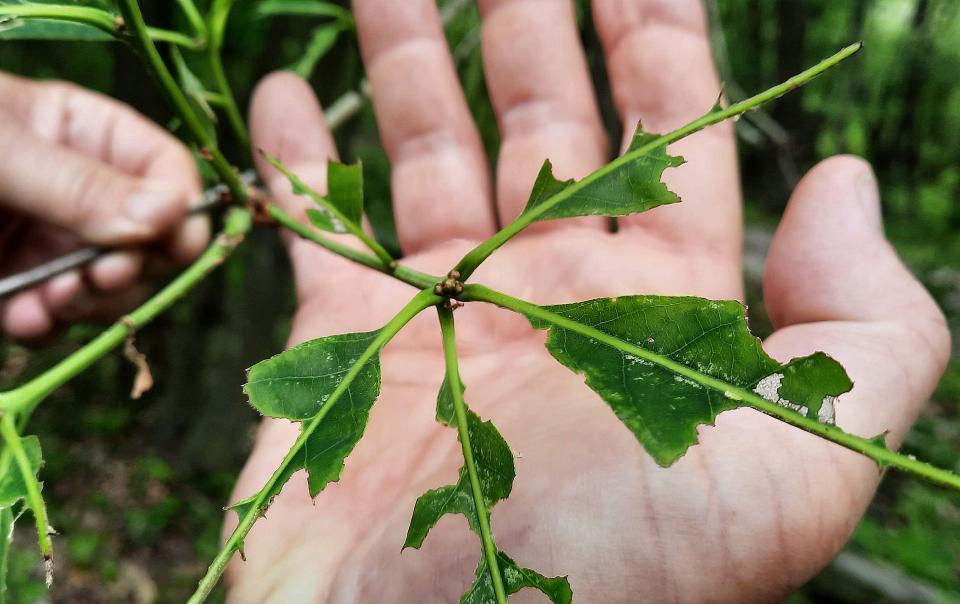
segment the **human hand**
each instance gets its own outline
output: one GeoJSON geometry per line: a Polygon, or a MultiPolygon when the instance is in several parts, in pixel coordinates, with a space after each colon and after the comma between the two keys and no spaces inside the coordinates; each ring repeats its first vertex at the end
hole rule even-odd
{"type": "Polygon", "coordinates": [[[150,289],[137,281],[145,258],[145,246],[168,262],[185,263],[200,254],[209,237],[208,219],[201,216],[184,219],[188,204],[199,197],[201,190],[197,168],[188,150],[166,131],[120,102],[63,82],[36,82],[0,73],[0,222],[0,276],[25,269],[84,245],[117,246],[121,248],[94,261],[88,268],[64,273],[3,303],[0,316],[0,330],[17,339],[33,339],[48,333],[58,321],[110,319],[134,307],[150,289]]]}
{"type": "MultiPolygon", "coordinates": [[[[472,302],[456,312],[467,401],[478,414],[493,421],[520,457],[512,496],[496,508],[492,521],[498,544],[516,560],[547,575],[568,575],[579,602],[744,602],[777,600],[812,576],[842,547],[873,494],[879,475],[874,462],[749,409],[722,413],[715,428],[701,427],[700,442],[670,469],[659,468],[598,397],[543,349],[543,334],[506,312],[472,302]]],[[[433,1],[355,0],[355,13],[382,138],[393,167],[394,206],[406,264],[442,274],[480,240],[520,212],[543,158],[551,158],[558,177],[582,177],[607,161],[607,147],[569,1],[482,1],[485,72],[502,135],[494,196],[481,146],[460,91],[433,1]]],[[[294,476],[246,538],[247,562],[234,561],[228,578],[233,602],[453,602],[470,582],[480,554],[477,540],[460,517],[442,519],[420,550],[400,553],[414,501],[423,491],[451,482],[461,461],[454,431],[433,423],[434,403],[444,369],[434,316],[425,312],[386,348],[382,356],[382,391],[364,437],[348,459],[341,480],[310,501],[302,473],[294,476]]],[[[851,157],[836,157],[819,164],[799,184],[777,231],[765,269],[765,300],[777,330],[763,345],[779,361],[823,350],[844,364],[857,386],[837,402],[837,421],[843,429],[868,436],[889,430],[888,443],[898,444],[943,371],[950,344],[943,316],[884,240],[876,185],[868,165],[851,157]]],[[[732,130],[721,124],[681,141],[669,150],[688,162],[664,175],[684,203],[621,219],[619,233],[609,233],[600,218],[543,223],[514,239],[478,270],[473,280],[543,304],[642,293],[742,299],[740,195],[732,130]]],[[[648,131],[667,132],[708,110],[720,89],[710,58],[704,20],[697,1],[594,0],[593,8],[618,108],[628,134],[640,118],[648,131]]],[[[290,344],[335,333],[372,330],[384,324],[413,294],[413,290],[293,238],[288,241],[300,300],[290,344]]],[[[323,190],[326,159],[336,152],[316,102],[305,83],[286,73],[262,82],[252,104],[254,144],[275,154],[309,183],[323,190]]],[[[267,419],[236,489],[237,500],[259,489],[297,436],[295,424],[267,419]]],[[[261,172],[278,201],[298,216],[309,203],[291,195],[286,180],[261,164],[261,172]]],[[[533,602],[532,591],[511,600],[533,602]]]]}

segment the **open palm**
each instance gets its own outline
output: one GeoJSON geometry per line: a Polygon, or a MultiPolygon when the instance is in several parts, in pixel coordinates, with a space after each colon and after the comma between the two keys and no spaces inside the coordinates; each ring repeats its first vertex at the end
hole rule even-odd
{"type": "MultiPolygon", "coordinates": [[[[523,318],[473,302],[456,312],[468,402],[483,417],[493,419],[518,456],[514,494],[496,508],[492,523],[499,545],[520,563],[550,575],[567,575],[580,602],[719,602],[774,601],[810,577],[843,545],[880,478],[873,462],[748,409],[723,413],[714,427],[700,428],[700,443],[670,469],[659,468],[598,397],[543,349],[543,333],[534,333],[523,318]]],[[[607,147],[569,1],[553,0],[482,1],[484,64],[503,139],[494,195],[480,142],[457,82],[433,1],[355,0],[354,7],[382,136],[393,166],[394,205],[406,264],[435,273],[444,273],[470,248],[520,212],[543,158],[551,158],[559,177],[581,177],[607,162],[607,147]]],[[[349,458],[342,479],[311,502],[302,473],[295,475],[246,539],[247,562],[234,561],[229,577],[233,602],[451,602],[469,585],[481,551],[461,516],[442,519],[421,550],[400,552],[414,500],[426,490],[451,482],[461,462],[454,431],[433,422],[434,402],[444,369],[435,315],[424,312],[384,350],[383,387],[363,439],[349,458]]],[[[765,277],[766,302],[778,330],[764,345],[780,361],[823,349],[844,364],[857,386],[838,402],[838,424],[868,437],[888,430],[897,444],[943,371],[950,343],[941,314],[883,239],[876,187],[868,166],[853,158],[831,158],[817,167],[799,184],[774,240],[765,277]]],[[[473,279],[541,304],[634,293],[691,294],[715,298],[741,298],[739,189],[732,131],[722,124],[670,147],[688,161],[664,177],[685,202],[621,220],[616,234],[600,218],[544,223],[517,238],[483,265],[473,279]]],[[[718,91],[698,2],[594,0],[594,16],[606,53],[615,98],[627,130],[641,118],[648,131],[670,130],[709,108],[718,91]]],[[[302,240],[289,240],[300,302],[290,343],[342,332],[372,330],[382,325],[415,293],[411,288],[337,258],[302,240]]],[[[326,159],[336,154],[319,107],[306,84],[289,74],[271,76],[258,88],[252,110],[254,141],[322,191],[326,159]]],[[[297,436],[295,424],[267,419],[236,490],[238,500],[259,489],[297,436]]],[[[307,202],[292,196],[284,179],[261,165],[273,193],[286,209],[300,215],[307,202]]],[[[539,593],[521,592],[515,601],[538,601],[539,593]]]]}

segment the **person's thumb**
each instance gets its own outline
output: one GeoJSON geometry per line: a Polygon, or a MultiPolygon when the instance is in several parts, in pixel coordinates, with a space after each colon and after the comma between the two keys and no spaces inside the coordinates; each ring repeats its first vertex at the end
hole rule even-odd
{"type": "Polygon", "coordinates": [[[6,115],[0,114],[0,197],[0,204],[38,219],[66,228],[87,242],[102,245],[124,245],[151,239],[167,231],[182,220],[188,201],[186,194],[177,187],[160,181],[139,179],[80,153],[37,138],[6,115]]]}

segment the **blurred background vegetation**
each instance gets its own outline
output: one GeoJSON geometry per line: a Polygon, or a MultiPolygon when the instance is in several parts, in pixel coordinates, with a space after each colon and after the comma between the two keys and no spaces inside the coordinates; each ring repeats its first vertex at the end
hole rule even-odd
{"type": "MultiPolygon", "coordinates": [[[[41,475],[59,538],[58,580],[49,596],[43,588],[30,528],[24,522],[11,558],[11,602],[183,602],[217,548],[222,509],[251,444],[256,418],[239,391],[245,367],[282,349],[294,305],[289,269],[274,232],[259,231],[231,262],[137,338],[150,361],[159,385],[137,402],[127,397],[134,371],[118,354],[106,358],[52,397],[35,415],[31,431],[41,436],[47,461],[41,475]]],[[[855,59],[737,124],[747,215],[745,268],[753,326],[761,334],[770,332],[758,286],[764,251],[794,183],[813,163],[834,153],[857,153],[872,161],[882,186],[888,236],[916,274],[936,296],[960,341],[960,4],[952,0],[707,0],[714,51],[728,96],[734,101],[782,80],[854,40],[863,39],[866,49],[855,59]]],[[[841,557],[790,599],[794,602],[960,602],[960,504],[945,492],[894,473],[886,476],[878,496],[841,557]]],[[[295,66],[308,73],[326,106],[359,85],[363,73],[354,34],[335,35],[323,18],[262,17],[257,2],[237,2],[224,49],[230,79],[243,101],[259,77],[275,68],[295,66]]],[[[177,126],[160,96],[130,51],[110,43],[0,41],[0,69],[33,77],[68,79],[124,100],[163,124],[177,126]]],[[[906,452],[960,471],[960,358],[955,354],[948,373],[906,442],[906,452]]],[[[479,19],[472,3],[450,0],[442,3],[454,15],[446,28],[465,90],[492,158],[499,138],[484,86],[478,40],[479,19]]],[[[366,107],[336,134],[343,158],[364,160],[369,199],[389,200],[389,167],[379,144],[372,112],[366,107]]],[[[64,356],[98,331],[96,326],[74,326],[55,341],[34,349],[0,342],[0,388],[23,381],[64,356]]],[[[607,124],[617,130],[598,41],[592,29],[587,2],[577,0],[584,40],[607,124]]],[[[173,1],[142,1],[150,24],[186,29],[173,1]]],[[[390,207],[382,204],[369,209],[383,241],[392,246],[390,207]]],[[[246,163],[246,153],[225,135],[224,146],[238,164],[246,163]]]]}

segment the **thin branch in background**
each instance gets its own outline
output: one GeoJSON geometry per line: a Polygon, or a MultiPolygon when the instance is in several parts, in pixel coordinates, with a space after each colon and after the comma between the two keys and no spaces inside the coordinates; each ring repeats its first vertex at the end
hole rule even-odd
{"type": "MultiPolygon", "coordinates": [[[[770,142],[776,150],[778,165],[787,186],[792,190],[799,181],[801,173],[796,160],[795,145],[789,132],[763,108],[745,114],[743,121],[737,122],[736,133],[742,140],[755,147],[762,147],[764,139],[770,142]]],[[[729,57],[725,35],[717,0],[702,0],[707,15],[711,50],[725,91],[730,102],[736,102],[748,96],[733,77],[733,69],[729,57]]]]}

